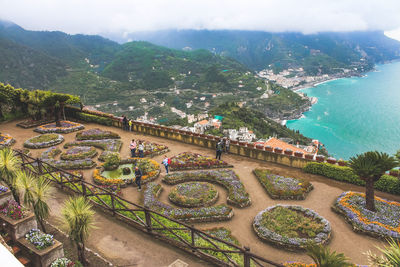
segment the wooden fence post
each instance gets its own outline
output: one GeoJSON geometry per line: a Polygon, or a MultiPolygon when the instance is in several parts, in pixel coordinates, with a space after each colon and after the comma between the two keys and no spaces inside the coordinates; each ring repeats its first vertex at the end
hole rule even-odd
{"type": "Polygon", "coordinates": [[[145,219],[146,227],[148,232],[152,232],[152,227],[151,216],[149,211],[146,207],[144,210],[145,214],[145,219]]]}
{"type": "Polygon", "coordinates": [[[250,267],[250,258],[249,251],[250,253],[250,248],[245,246],[244,249],[245,250],[244,253],[244,267],[250,267]]]}
{"type": "Polygon", "coordinates": [[[85,198],[87,198],[86,187],[85,182],[84,184],[83,180],[81,180],[82,193],[85,198]]]}
{"type": "Polygon", "coordinates": [[[41,175],[42,173],[42,169],[41,160],[40,162],[39,158],[36,159],[38,174],[41,175]]]}
{"type": "MultiPolygon", "coordinates": [[[[191,225],[191,229],[190,227],[191,233],[191,243],[192,247],[195,247],[195,233],[193,229],[194,227],[194,225],[191,225]]],[[[192,248],[192,252],[195,252],[195,249],[192,248]]]]}
{"type": "Polygon", "coordinates": [[[111,193],[111,200],[112,210],[112,214],[114,217],[116,213],[115,210],[114,196],[115,195],[111,193]]]}

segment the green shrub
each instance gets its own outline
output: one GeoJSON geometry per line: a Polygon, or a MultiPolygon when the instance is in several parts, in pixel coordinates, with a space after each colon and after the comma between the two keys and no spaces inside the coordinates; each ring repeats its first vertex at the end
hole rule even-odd
{"type": "Polygon", "coordinates": [[[325,163],[309,162],[302,170],[308,173],[321,175],[335,180],[346,182],[358,185],[365,185],[365,182],[363,180],[359,179],[357,175],[353,172],[351,168],[346,166],[339,166],[327,163],[325,163]]]}
{"type": "Polygon", "coordinates": [[[90,114],[83,113],[81,112],[77,112],[76,115],[77,118],[83,121],[88,122],[98,123],[99,124],[108,126],[112,126],[113,122],[112,119],[99,116],[90,114]]]}
{"type": "MultiPolygon", "coordinates": [[[[334,164],[325,163],[309,162],[302,170],[308,173],[321,175],[335,180],[346,182],[357,185],[365,185],[364,181],[358,178],[358,176],[354,173],[350,167],[333,165],[334,164]]],[[[400,195],[400,179],[389,175],[383,175],[375,184],[375,188],[380,191],[398,195],[400,195]]]]}
{"type": "Polygon", "coordinates": [[[120,163],[120,159],[121,161],[119,154],[115,153],[112,153],[107,157],[103,166],[105,170],[112,170],[117,169],[120,163]]]}

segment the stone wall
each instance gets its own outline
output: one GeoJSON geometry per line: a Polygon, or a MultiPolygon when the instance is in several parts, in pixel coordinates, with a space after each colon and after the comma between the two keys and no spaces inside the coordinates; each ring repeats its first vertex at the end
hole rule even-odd
{"type": "MultiPolygon", "coordinates": [[[[194,133],[187,131],[179,130],[163,126],[134,121],[133,124],[133,131],[148,135],[160,137],[193,145],[209,148],[214,150],[219,137],[208,135],[194,133]]],[[[264,147],[256,147],[252,144],[244,142],[239,142],[231,141],[230,153],[246,157],[260,160],[268,162],[272,162],[296,168],[302,168],[309,162],[314,160],[310,159],[306,159],[303,154],[300,156],[288,155],[283,151],[279,153],[272,151],[266,151],[264,147]]],[[[83,110],[73,107],[66,107],[66,113],[70,120],[71,119],[76,118],[76,112],[82,112],[99,116],[103,115],[100,113],[83,110]]],[[[118,117],[112,117],[114,127],[122,128],[122,123],[118,117]]],[[[113,115],[107,114],[108,119],[113,115]]],[[[325,160],[321,158],[323,162],[325,160]]]]}

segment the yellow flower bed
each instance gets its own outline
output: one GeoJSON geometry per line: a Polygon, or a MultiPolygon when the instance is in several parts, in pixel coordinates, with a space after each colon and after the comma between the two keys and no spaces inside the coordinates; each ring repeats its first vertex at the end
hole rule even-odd
{"type": "Polygon", "coordinates": [[[93,174],[93,178],[96,183],[108,185],[120,185],[124,183],[122,179],[112,179],[106,178],[100,175],[100,169],[95,169],[93,174]]]}

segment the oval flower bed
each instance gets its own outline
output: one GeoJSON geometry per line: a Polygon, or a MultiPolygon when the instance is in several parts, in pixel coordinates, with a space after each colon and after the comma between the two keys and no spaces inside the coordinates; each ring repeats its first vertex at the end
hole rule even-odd
{"type": "Polygon", "coordinates": [[[183,182],[192,181],[205,181],[218,184],[224,187],[228,190],[228,195],[227,200],[229,204],[235,205],[241,207],[245,207],[251,205],[251,200],[248,193],[246,191],[243,184],[233,170],[198,170],[200,171],[180,172],[176,172],[169,174],[164,177],[162,181],[168,184],[178,184],[183,182]]]}
{"type": "Polygon", "coordinates": [[[196,153],[188,152],[183,152],[171,158],[170,171],[178,170],[182,170],[203,169],[218,168],[222,168],[233,167],[230,165],[224,161],[215,159],[216,158],[208,157],[196,153]]]}
{"type": "Polygon", "coordinates": [[[178,184],[169,194],[168,197],[171,202],[179,206],[187,207],[191,208],[192,207],[209,206],[213,204],[217,201],[218,197],[218,192],[214,186],[210,184],[202,182],[189,182],[187,183],[178,184]]]}
{"type": "Polygon", "coordinates": [[[76,134],[76,139],[79,140],[90,140],[109,139],[120,139],[120,136],[116,133],[109,131],[103,130],[98,128],[94,128],[88,130],[82,131],[76,134]]]}
{"type": "Polygon", "coordinates": [[[315,212],[309,209],[306,209],[300,206],[292,206],[276,205],[266,209],[257,214],[253,222],[253,228],[257,235],[263,240],[276,245],[289,249],[304,249],[309,243],[320,244],[324,244],[329,240],[331,233],[331,227],[329,222],[315,212]]]}
{"type": "Polygon", "coordinates": [[[54,159],[57,155],[61,153],[61,150],[56,147],[51,147],[42,153],[41,158],[43,161],[58,168],[63,169],[73,170],[74,169],[89,169],[95,166],[96,164],[94,161],[89,158],[73,160],[58,160],[54,159]]]}
{"type": "Polygon", "coordinates": [[[55,122],[53,123],[45,124],[38,127],[33,131],[35,131],[43,134],[44,133],[68,133],[84,129],[84,125],[77,123],[69,121],[60,121],[61,126],[57,127],[55,122]]]}
{"type": "Polygon", "coordinates": [[[386,238],[391,237],[396,239],[400,239],[400,202],[390,201],[377,197],[375,197],[375,202],[376,212],[372,212],[366,209],[365,193],[361,193],[348,191],[349,192],[344,192],[338,197],[333,206],[332,209],[345,217],[345,218],[353,227],[354,231],[365,233],[377,237],[386,238]]]}
{"type": "MultiPolygon", "coordinates": [[[[142,172],[142,178],[141,182],[144,184],[154,180],[159,176],[160,172],[160,165],[155,161],[151,159],[143,158],[128,158],[130,159],[121,160],[119,165],[117,169],[110,171],[106,171],[103,166],[95,170],[93,176],[94,181],[98,184],[105,185],[123,185],[130,184],[135,178],[134,169],[137,165],[142,172]]],[[[133,185],[136,186],[136,184],[133,185]]]]}
{"type": "Polygon", "coordinates": [[[54,243],[53,235],[43,233],[38,229],[31,229],[25,236],[26,239],[38,249],[40,250],[48,247],[53,245],[54,243]]]}
{"type": "Polygon", "coordinates": [[[162,189],[161,185],[152,182],[147,184],[143,193],[144,195],[144,206],[154,210],[162,214],[179,220],[193,222],[203,222],[218,221],[229,220],[233,216],[233,212],[232,208],[224,204],[215,206],[208,207],[194,208],[175,208],[167,204],[163,203],[158,200],[158,197],[162,189]]]}
{"type": "Polygon", "coordinates": [[[64,141],[64,137],[62,135],[58,134],[43,134],[31,138],[25,141],[24,143],[24,147],[37,149],[49,147],[60,144],[64,141]]]}
{"type": "Polygon", "coordinates": [[[61,154],[60,157],[63,160],[71,160],[86,159],[95,157],[97,154],[97,152],[95,148],[94,147],[80,146],[76,146],[78,147],[74,147],[61,154]]]}
{"type": "Polygon", "coordinates": [[[306,196],[313,188],[312,184],[310,182],[299,179],[277,175],[270,172],[272,171],[265,169],[255,169],[253,172],[261,184],[265,189],[270,197],[273,199],[292,199],[303,200],[306,196]]]}
{"type": "Polygon", "coordinates": [[[15,141],[10,135],[6,134],[0,134],[0,148],[4,147],[11,146],[15,141]]]}

